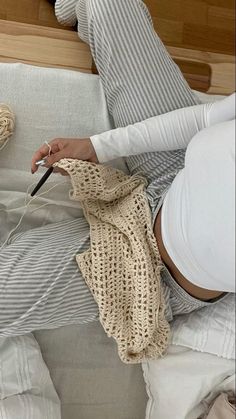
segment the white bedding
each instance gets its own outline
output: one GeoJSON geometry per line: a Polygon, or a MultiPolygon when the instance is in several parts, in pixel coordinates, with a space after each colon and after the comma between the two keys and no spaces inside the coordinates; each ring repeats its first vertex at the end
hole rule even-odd
{"type": "Polygon", "coordinates": [[[231,360],[235,359],[235,294],[229,294],[227,297],[213,306],[209,306],[202,309],[189,315],[178,316],[172,323],[172,344],[183,346],[191,349],[216,355],[223,358],[231,360]]]}
{"type": "Polygon", "coordinates": [[[39,346],[32,334],[18,337],[0,338],[0,419],[60,419],[60,402],[50,377],[48,369],[43,360],[39,346]]]}
{"type": "Polygon", "coordinates": [[[143,364],[144,377],[149,398],[146,413],[146,419],[198,419],[208,408],[211,402],[222,392],[235,391],[235,364],[234,360],[228,360],[211,354],[194,351],[186,347],[171,345],[168,350],[168,354],[162,359],[155,361],[151,361],[143,364]]]}
{"type": "MultiPolygon", "coordinates": [[[[108,116],[105,99],[98,76],[83,74],[65,70],[47,69],[17,64],[0,64],[0,102],[9,104],[16,115],[16,131],[6,148],[0,152],[0,209],[1,240],[4,241],[10,231],[16,224],[23,210],[26,189],[33,182],[37,182],[39,175],[32,176],[30,172],[30,161],[33,151],[45,141],[56,137],[83,137],[104,131],[113,126],[108,116]],[[1,209],[21,208],[8,213],[1,209]]],[[[180,349],[181,355],[168,354],[164,359],[150,363],[144,364],[145,377],[150,396],[146,419],[168,419],[161,409],[168,406],[169,419],[197,419],[193,409],[198,404],[201,397],[205,397],[213,387],[219,385],[220,378],[224,381],[227,374],[232,377],[232,359],[235,352],[234,343],[234,299],[229,295],[227,303],[215,305],[213,310],[206,308],[189,316],[181,316],[172,323],[172,348],[180,349]],[[179,386],[187,382],[188,378],[192,379],[188,371],[194,371],[195,362],[202,366],[197,370],[198,378],[195,384],[188,382],[195,395],[186,397],[185,385],[179,386]],[[171,407],[167,397],[172,397],[175,392],[178,405],[191,413],[189,417],[177,410],[177,405],[171,407]],[[216,373],[210,385],[204,388],[206,381],[206,369],[209,365],[209,374],[218,368],[222,373],[216,373]],[[213,364],[208,363],[209,357],[214,360],[213,364]],[[199,382],[203,387],[199,393],[199,382]],[[177,370],[172,368],[178,364],[179,361],[177,370]],[[162,399],[163,404],[158,403],[162,399]],[[182,388],[183,392],[177,390],[182,388]]],[[[44,187],[44,191],[56,184],[60,184],[55,190],[36,200],[32,209],[49,202],[51,205],[31,213],[29,209],[18,232],[47,223],[80,216],[77,205],[68,200],[69,180],[59,175],[52,175],[44,187]]],[[[209,100],[206,96],[200,95],[203,100],[209,100]]],[[[0,389],[3,384],[0,380],[0,389]]]]}

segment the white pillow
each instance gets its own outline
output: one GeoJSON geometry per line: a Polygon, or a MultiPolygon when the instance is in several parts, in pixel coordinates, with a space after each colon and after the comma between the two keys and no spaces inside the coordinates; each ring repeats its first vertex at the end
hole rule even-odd
{"type": "Polygon", "coordinates": [[[18,419],[23,418],[42,419],[61,419],[60,406],[60,402],[51,380],[48,370],[44,362],[38,345],[32,334],[23,336],[0,338],[0,417],[3,419],[18,419]]]}
{"type": "Polygon", "coordinates": [[[223,359],[211,354],[197,352],[185,347],[171,345],[166,356],[156,361],[150,361],[143,364],[144,377],[149,398],[146,413],[146,419],[197,419],[206,411],[208,406],[215,397],[221,392],[232,390],[235,391],[235,365],[234,360],[223,359]]]}

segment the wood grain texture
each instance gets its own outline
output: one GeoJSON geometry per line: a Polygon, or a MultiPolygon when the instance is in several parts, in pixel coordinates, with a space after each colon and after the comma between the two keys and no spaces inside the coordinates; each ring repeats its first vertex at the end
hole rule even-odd
{"type": "MultiPolygon", "coordinates": [[[[194,65],[194,70],[199,80],[202,80],[204,75],[207,74],[203,70],[203,66],[206,65],[210,68],[210,84],[206,90],[202,89],[196,89],[199,90],[206,91],[213,94],[229,94],[235,91],[235,58],[234,56],[202,51],[166,46],[171,56],[177,61],[183,61],[185,66],[189,63],[193,64],[196,63],[196,68],[194,65]],[[197,66],[201,66],[201,71],[197,70],[197,66]],[[199,75],[198,77],[197,72],[199,75]]],[[[191,85],[191,80],[188,80],[192,88],[196,88],[191,85]]]]}
{"type": "MultiPolygon", "coordinates": [[[[145,0],[154,20],[155,29],[165,44],[185,48],[196,49],[213,52],[234,55],[235,47],[235,0],[145,0]]],[[[0,0],[0,19],[33,24],[41,26],[47,26],[59,28],[66,30],[74,30],[70,28],[61,27],[56,19],[53,6],[46,0],[0,0]]]]}
{"type": "Polygon", "coordinates": [[[235,2],[230,0],[145,0],[154,20],[154,25],[157,32],[165,44],[183,48],[187,48],[226,54],[234,55],[235,51],[235,2]]]}
{"type": "MultiPolygon", "coordinates": [[[[235,5],[233,0],[144,0],[152,15],[155,29],[167,47],[192,88],[203,91],[209,91],[219,93],[229,93],[235,89],[234,62],[233,58],[235,43],[235,5]]],[[[74,28],[63,27],[57,22],[52,5],[46,0],[0,0],[0,60],[9,62],[20,61],[36,65],[66,68],[87,72],[91,72],[91,57],[88,46],[79,40],[74,28]]]]}
{"type": "Polygon", "coordinates": [[[0,20],[0,60],[3,62],[14,62],[19,61],[30,64],[49,67],[65,68],[69,69],[78,70],[84,72],[91,72],[92,59],[89,48],[86,44],[79,42],[78,37],[76,32],[66,31],[59,29],[44,27],[41,26],[0,20]]]}

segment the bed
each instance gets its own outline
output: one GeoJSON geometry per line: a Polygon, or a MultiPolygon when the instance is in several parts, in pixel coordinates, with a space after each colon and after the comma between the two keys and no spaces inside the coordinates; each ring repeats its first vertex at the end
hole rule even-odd
{"type": "MultiPolygon", "coordinates": [[[[235,352],[234,319],[234,296],[229,296],[227,303],[213,311],[204,309],[200,313],[177,318],[172,325],[172,339],[167,356],[162,359],[137,365],[123,365],[118,357],[115,342],[106,336],[98,321],[89,325],[69,326],[55,330],[41,331],[23,337],[20,341],[9,338],[0,337],[0,412],[4,419],[44,418],[49,419],[151,419],[199,419],[216,395],[223,391],[234,390],[234,356],[235,352]],[[19,380],[19,365],[23,379],[19,380]],[[14,385],[16,376],[20,385],[14,385]],[[39,380],[30,379],[39,375],[39,380]],[[25,374],[25,364],[29,370],[25,374]],[[39,405],[34,405],[36,399],[39,405]]],[[[3,242],[19,220],[28,186],[37,181],[41,174],[31,176],[29,164],[33,151],[45,141],[57,137],[82,137],[105,131],[113,126],[107,111],[106,104],[99,76],[59,69],[37,67],[19,64],[0,64],[0,102],[9,104],[16,115],[16,130],[8,145],[0,153],[0,211],[1,241],[3,242]],[[8,212],[1,210],[17,208],[21,209],[8,212]]],[[[82,215],[81,210],[75,202],[68,200],[69,180],[54,173],[43,189],[56,185],[54,190],[37,200],[27,212],[17,232],[45,224],[82,215]],[[36,210],[38,206],[48,203],[46,207],[36,210]]],[[[125,170],[124,162],[120,160],[111,164],[125,170]]],[[[211,100],[207,96],[200,94],[202,101],[211,100]]]]}

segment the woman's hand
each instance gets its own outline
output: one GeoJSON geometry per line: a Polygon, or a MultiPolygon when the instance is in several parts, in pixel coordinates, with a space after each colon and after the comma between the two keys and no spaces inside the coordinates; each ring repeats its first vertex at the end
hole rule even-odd
{"type": "MultiPolygon", "coordinates": [[[[34,154],[32,158],[31,167],[32,174],[37,171],[38,167],[35,162],[46,158],[44,167],[49,167],[60,160],[64,158],[69,158],[83,160],[98,163],[97,156],[91,141],[89,138],[81,139],[72,139],[60,138],[52,140],[49,144],[51,147],[51,154],[52,155],[48,156],[49,149],[47,144],[43,144],[34,154]]],[[[63,172],[59,169],[57,170],[64,174],[63,172]]]]}

